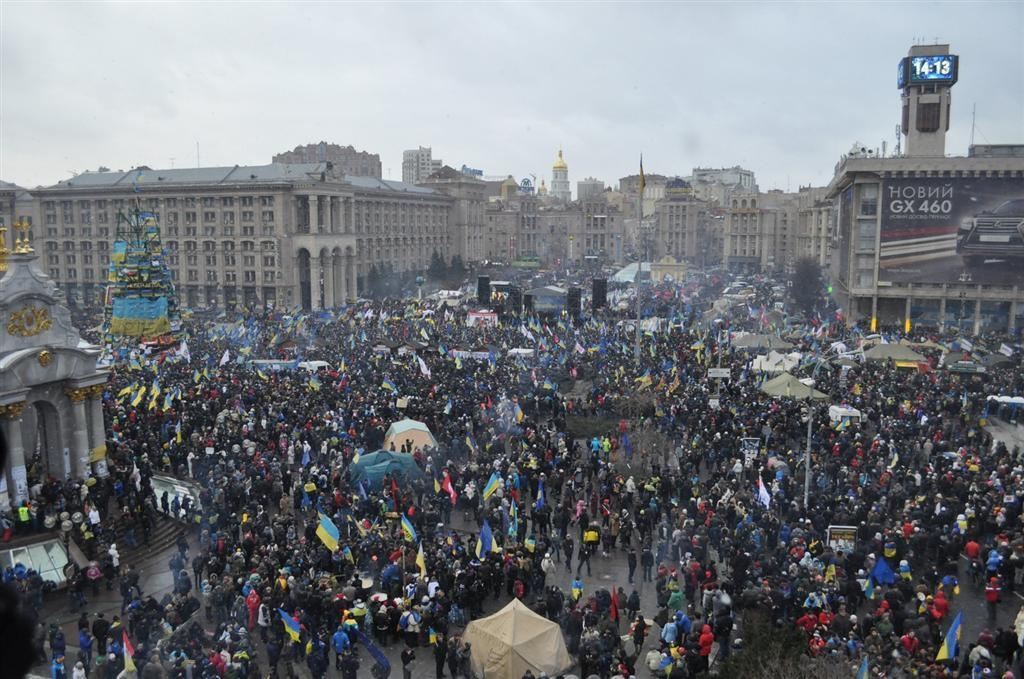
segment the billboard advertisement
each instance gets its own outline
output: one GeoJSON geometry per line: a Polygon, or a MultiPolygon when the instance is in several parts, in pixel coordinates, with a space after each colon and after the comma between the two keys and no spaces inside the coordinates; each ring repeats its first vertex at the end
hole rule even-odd
{"type": "Polygon", "coordinates": [[[1024,285],[1024,179],[1004,177],[953,178],[901,178],[884,180],[882,185],[879,266],[879,280],[897,283],[970,283],[997,285],[1024,285]]]}

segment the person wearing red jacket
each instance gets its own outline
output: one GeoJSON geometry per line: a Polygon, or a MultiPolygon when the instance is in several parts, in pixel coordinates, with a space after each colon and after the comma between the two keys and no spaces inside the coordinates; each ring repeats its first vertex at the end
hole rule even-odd
{"type": "Polygon", "coordinates": [[[900,643],[903,649],[911,659],[915,656],[920,646],[920,641],[913,630],[910,630],[900,638],[900,643]]]}
{"type": "Polygon", "coordinates": [[[698,641],[699,645],[700,666],[705,673],[709,670],[711,652],[714,641],[714,635],[710,625],[704,624],[698,641]]]}
{"type": "Polygon", "coordinates": [[[989,620],[996,620],[997,606],[1000,600],[1001,588],[998,577],[992,577],[986,586],[985,591],[986,606],[989,620]]]}
{"type": "Polygon", "coordinates": [[[818,621],[817,617],[812,611],[808,611],[796,621],[796,625],[808,634],[812,633],[816,626],[818,621]]]}
{"type": "Polygon", "coordinates": [[[261,598],[256,587],[252,587],[245,601],[248,611],[248,629],[251,630],[255,627],[258,612],[261,602],[261,598]]]}
{"type": "Polygon", "coordinates": [[[939,590],[934,599],[932,609],[932,615],[936,621],[936,622],[941,623],[944,618],[948,615],[949,609],[949,603],[943,590],[939,590]]]}

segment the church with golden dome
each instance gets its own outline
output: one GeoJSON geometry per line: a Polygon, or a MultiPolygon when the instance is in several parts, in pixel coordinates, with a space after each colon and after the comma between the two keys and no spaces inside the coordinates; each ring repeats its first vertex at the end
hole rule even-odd
{"type": "Polygon", "coordinates": [[[550,195],[554,198],[567,203],[571,202],[571,189],[568,174],[568,167],[564,159],[562,150],[559,149],[557,157],[552,167],[552,179],[550,191],[550,195]]]}

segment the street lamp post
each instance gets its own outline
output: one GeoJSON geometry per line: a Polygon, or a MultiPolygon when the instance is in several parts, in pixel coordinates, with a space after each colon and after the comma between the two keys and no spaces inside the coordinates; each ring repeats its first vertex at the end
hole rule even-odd
{"type": "Polygon", "coordinates": [[[814,385],[816,384],[816,378],[821,365],[821,354],[819,352],[812,376],[812,382],[807,400],[807,427],[804,459],[805,463],[804,497],[803,502],[805,517],[809,515],[809,500],[811,473],[811,452],[812,432],[814,419],[813,396],[814,385]]]}

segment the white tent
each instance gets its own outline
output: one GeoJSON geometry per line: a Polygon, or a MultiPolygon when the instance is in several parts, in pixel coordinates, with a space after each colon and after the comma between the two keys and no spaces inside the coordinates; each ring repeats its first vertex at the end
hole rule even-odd
{"type": "Polygon", "coordinates": [[[399,450],[408,441],[412,442],[413,449],[418,448],[423,449],[427,447],[436,448],[438,443],[427,426],[422,422],[407,418],[393,423],[386,432],[384,442],[384,448],[389,450],[393,443],[395,450],[399,450]]]}
{"type": "Polygon", "coordinates": [[[784,354],[773,350],[766,355],[761,355],[755,358],[751,367],[754,372],[761,373],[769,373],[774,374],[784,372],[789,372],[798,366],[802,355],[800,352],[792,352],[788,354],[784,354]]]}
{"type": "Polygon", "coordinates": [[[536,676],[543,672],[553,677],[568,671],[574,663],[567,650],[561,630],[558,625],[535,613],[517,599],[513,599],[506,607],[491,616],[470,622],[463,635],[464,641],[471,644],[471,664],[474,675],[488,679],[520,679],[528,669],[536,676]]]}

